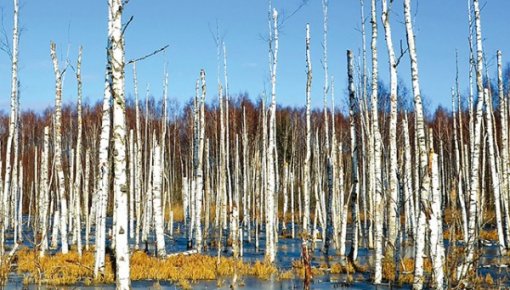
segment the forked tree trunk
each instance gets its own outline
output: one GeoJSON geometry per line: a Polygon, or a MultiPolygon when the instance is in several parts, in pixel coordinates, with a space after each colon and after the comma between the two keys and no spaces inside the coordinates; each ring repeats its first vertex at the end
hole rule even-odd
{"type": "Polygon", "coordinates": [[[460,268],[457,277],[459,280],[463,278],[473,266],[475,252],[476,238],[476,233],[479,210],[479,205],[478,196],[480,188],[480,152],[482,132],[481,133],[482,122],[482,118],[484,99],[488,97],[486,92],[484,92],[482,75],[483,71],[483,55],[481,27],[479,4],[479,0],[473,0],[474,7],[476,34],[477,57],[476,62],[476,80],[478,97],[477,104],[476,114],[474,122],[474,131],[472,131],[471,140],[472,144],[470,181],[468,217],[468,227],[467,238],[466,259],[460,268]]]}

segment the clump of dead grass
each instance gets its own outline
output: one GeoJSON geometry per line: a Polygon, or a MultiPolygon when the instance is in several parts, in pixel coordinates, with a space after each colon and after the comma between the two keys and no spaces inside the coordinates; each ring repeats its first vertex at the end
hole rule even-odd
{"type": "Polygon", "coordinates": [[[25,279],[27,283],[42,283],[52,285],[71,285],[83,281],[86,283],[91,283],[91,281],[98,283],[114,283],[114,274],[112,268],[112,264],[108,255],[106,257],[105,274],[97,279],[94,279],[94,253],[90,251],[84,251],[81,257],[74,250],[66,254],[58,253],[54,255],[39,257],[39,252],[29,249],[21,249],[16,255],[18,264],[17,269],[17,273],[25,275],[25,279]]]}

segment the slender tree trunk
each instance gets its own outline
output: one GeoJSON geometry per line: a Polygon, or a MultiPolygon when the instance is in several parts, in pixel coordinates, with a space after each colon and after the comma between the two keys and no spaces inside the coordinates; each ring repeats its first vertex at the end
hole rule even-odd
{"type": "Polygon", "coordinates": [[[420,85],[419,80],[418,63],[413,29],[412,25],[410,0],[404,0],[404,10],[407,40],[411,65],[411,72],[415,109],[415,135],[417,140],[417,144],[419,160],[418,180],[416,181],[419,186],[419,191],[417,199],[419,199],[418,208],[414,208],[419,212],[416,234],[415,251],[415,273],[413,285],[413,289],[422,289],[424,280],[423,273],[423,260],[425,245],[425,234],[427,226],[425,210],[429,210],[424,206],[426,206],[429,194],[430,186],[430,177],[427,170],[428,160],[426,145],[425,125],[422,105],[420,85]]]}
{"type": "Polygon", "coordinates": [[[383,11],[382,12],[382,21],[384,26],[386,43],[388,51],[390,78],[390,113],[389,136],[389,150],[388,154],[389,160],[389,196],[387,197],[388,207],[388,239],[386,252],[388,259],[393,260],[394,258],[394,253],[397,241],[397,233],[399,229],[398,216],[398,209],[397,205],[398,201],[397,154],[397,66],[395,54],[393,46],[392,35],[389,17],[391,11],[388,7],[387,0],[382,0],[383,11]]]}
{"type": "Polygon", "coordinates": [[[302,230],[304,239],[308,239],[310,228],[309,230],[310,222],[310,191],[311,187],[310,180],[310,170],[311,166],[310,162],[311,156],[311,98],[312,72],[312,68],[310,54],[310,35],[309,26],[307,23],[306,30],[306,57],[307,71],[306,94],[306,146],[305,150],[306,150],[303,168],[303,174],[304,176],[302,188],[304,201],[302,210],[303,216],[303,225],[302,230]]]}
{"type": "Polygon", "coordinates": [[[277,204],[275,205],[276,184],[275,177],[276,164],[275,160],[276,144],[276,78],[276,74],[278,55],[278,14],[276,9],[273,8],[271,20],[273,32],[270,41],[270,46],[269,48],[270,54],[271,91],[271,98],[269,126],[269,139],[267,151],[267,180],[266,197],[265,201],[266,207],[266,252],[265,257],[268,262],[273,263],[276,257],[276,245],[275,224],[277,212],[277,204]]]}
{"type": "Polygon", "coordinates": [[[74,212],[75,230],[75,237],[77,242],[77,246],[79,257],[82,253],[81,230],[81,196],[83,195],[82,186],[82,129],[83,125],[82,118],[82,88],[81,67],[82,51],[82,47],[80,47],[78,57],[76,72],[78,95],[77,105],[78,123],[76,151],[75,159],[76,173],[74,186],[75,196],[74,206],[75,208],[74,212]]]}
{"type": "Polygon", "coordinates": [[[409,235],[416,239],[416,210],[414,204],[414,200],[412,184],[412,161],[410,140],[409,133],[409,127],[407,118],[407,114],[404,114],[403,127],[404,151],[404,168],[403,173],[404,173],[402,185],[403,189],[404,200],[404,207],[406,219],[406,223],[409,235]]]}
{"type": "Polygon", "coordinates": [[[153,210],[155,226],[156,238],[156,243],[157,253],[158,257],[162,258],[166,257],[166,252],[164,234],[163,216],[162,207],[162,197],[161,193],[162,179],[162,170],[161,165],[163,161],[161,158],[161,154],[162,148],[156,144],[153,150],[153,161],[154,163],[152,173],[152,179],[153,187],[152,185],[153,198],[152,202],[154,210],[153,210]]]}
{"type": "Polygon", "coordinates": [[[347,51],[348,71],[349,103],[350,107],[349,111],[351,147],[351,194],[351,214],[352,232],[353,238],[351,244],[351,249],[349,254],[349,258],[352,262],[357,259],[358,245],[357,233],[358,225],[357,209],[358,201],[358,192],[359,188],[358,171],[358,150],[355,121],[356,113],[356,95],[354,81],[354,68],[352,51],[347,51]]]}
{"type": "Polygon", "coordinates": [[[116,271],[116,289],[130,289],[130,267],[129,262],[130,258],[128,240],[128,188],[126,170],[126,142],[125,99],[124,92],[125,88],[124,65],[124,41],[122,29],[122,18],[123,4],[122,0],[111,0],[109,11],[113,18],[111,28],[112,44],[111,56],[112,78],[113,112],[113,139],[114,147],[113,170],[113,191],[115,203],[116,225],[114,229],[115,243],[116,271]]]}
{"type": "Polygon", "coordinates": [[[505,249],[508,249],[508,240],[510,237],[510,218],[507,210],[508,206],[507,199],[504,197],[508,196],[510,183],[508,139],[508,121],[507,108],[509,105],[507,101],[507,97],[504,93],[503,75],[502,64],[502,53],[498,49],[497,55],[498,77],[498,95],[500,100],[501,132],[501,144],[502,142],[501,151],[501,172],[502,182],[500,198],[503,203],[503,207],[502,214],[504,214],[504,229],[500,229],[503,233],[505,244],[506,245],[505,249]]]}
{"type": "Polygon", "coordinates": [[[374,187],[372,192],[374,199],[374,208],[373,212],[375,217],[374,219],[375,229],[375,270],[374,283],[377,284],[381,283],[382,277],[383,238],[383,211],[382,182],[381,177],[382,173],[381,158],[381,135],[379,130],[378,105],[378,66],[377,43],[377,28],[376,5],[376,1],[372,0],[371,7],[372,29],[372,39],[371,43],[372,57],[372,92],[371,96],[372,102],[372,133],[374,137],[373,152],[373,161],[374,187]]]}
{"type": "Polygon", "coordinates": [[[84,208],[85,230],[85,249],[89,251],[89,247],[90,223],[90,210],[89,201],[90,187],[90,183],[89,179],[91,174],[90,173],[90,154],[89,149],[86,149],[85,154],[85,170],[84,177],[85,175],[84,182],[84,199],[83,203],[84,205],[83,210],[84,208]]]}
{"type": "MultiPolygon", "coordinates": [[[[97,280],[100,274],[104,275],[105,271],[105,258],[106,236],[106,215],[110,177],[110,173],[109,154],[108,150],[110,142],[111,119],[110,110],[110,103],[112,96],[112,88],[111,75],[112,71],[111,64],[111,51],[112,47],[111,40],[112,12],[109,12],[109,17],[107,45],[107,57],[105,77],[105,83],[102,110],[101,131],[99,144],[97,176],[96,181],[96,201],[93,206],[95,209],[96,222],[95,233],[95,258],[94,275],[97,280]]],[[[109,0],[108,5],[113,5],[112,0],[109,0]]]]}
{"type": "Polygon", "coordinates": [[[471,138],[473,146],[471,156],[470,188],[469,195],[469,211],[467,239],[466,259],[458,274],[458,279],[462,279],[473,266],[476,239],[477,217],[479,211],[478,196],[480,188],[479,180],[480,176],[479,168],[481,140],[481,127],[484,98],[488,95],[484,92],[482,75],[483,71],[483,55],[481,27],[479,4],[479,0],[473,0],[474,7],[476,34],[477,59],[476,62],[476,78],[478,98],[476,114],[474,122],[474,130],[471,138]]]}
{"type": "Polygon", "coordinates": [[[67,236],[67,198],[65,192],[65,179],[62,162],[62,131],[61,126],[62,104],[61,106],[62,98],[62,79],[64,71],[60,71],[56,54],[56,45],[52,42],[50,49],[56,81],[55,106],[55,142],[54,146],[55,154],[55,168],[57,175],[58,191],[58,195],[60,202],[60,215],[61,219],[60,223],[61,241],[61,245],[62,253],[65,254],[69,251],[67,236]]]}
{"type": "Polygon", "coordinates": [[[4,249],[5,237],[4,232],[8,227],[8,216],[9,212],[8,207],[8,198],[11,192],[11,179],[12,171],[11,156],[12,152],[17,152],[18,148],[16,146],[12,146],[15,137],[15,133],[17,125],[18,103],[18,50],[19,38],[18,21],[19,9],[18,0],[13,0],[14,17],[13,24],[13,36],[11,62],[11,95],[9,124],[8,135],[5,159],[5,174],[2,199],[1,214],[3,216],[2,221],[0,237],[0,257],[3,257],[4,253],[4,249]]]}
{"type": "Polygon", "coordinates": [[[40,227],[40,257],[44,256],[48,248],[48,239],[47,235],[48,231],[48,220],[49,192],[48,179],[49,157],[49,129],[48,126],[44,127],[44,143],[42,159],[41,168],[41,173],[42,173],[40,185],[39,223],[40,227]]]}
{"type": "Polygon", "coordinates": [[[141,126],[140,122],[141,118],[140,114],[138,92],[138,84],[136,70],[136,61],[133,65],[133,81],[134,85],[135,105],[135,119],[136,141],[136,146],[135,153],[136,157],[135,176],[135,191],[136,213],[135,243],[135,249],[138,249],[140,241],[140,230],[142,218],[142,202],[141,202],[143,186],[143,178],[142,145],[141,126]]]}
{"type": "Polygon", "coordinates": [[[506,251],[505,241],[502,223],[503,224],[501,212],[501,196],[500,175],[497,169],[498,165],[496,159],[495,144],[494,140],[496,139],[493,131],[492,102],[489,101],[489,98],[485,98],[485,103],[487,110],[485,113],[486,120],[487,134],[487,143],[488,151],[489,163],[492,185],[492,189],[494,196],[494,201],[496,216],[496,222],[498,234],[499,248],[502,255],[504,255],[506,251]]]}
{"type": "Polygon", "coordinates": [[[437,154],[433,153],[433,149],[431,146],[430,160],[431,158],[431,195],[432,199],[431,206],[430,231],[430,242],[431,244],[430,249],[434,275],[434,289],[444,289],[444,273],[443,269],[444,265],[444,254],[445,256],[444,248],[442,224],[441,197],[441,192],[439,176],[438,159],[437,154]]]}
{"type": "Polygon", "coordinates": [[[203,157],[205,137],[205,108],[206,87],[205,72],[203,69],[200,74],[202,95],[199,107],[199,122],[197,140],[197,144],[195,144],[195,156],[194,154],[195,162],[195,176],[196,180],[195,185],[195,232],[196,248],[200,253],[203,247],[202,242],[202,229],[201,220],[203,189],[204,178],[203,177],[203,157]]]}

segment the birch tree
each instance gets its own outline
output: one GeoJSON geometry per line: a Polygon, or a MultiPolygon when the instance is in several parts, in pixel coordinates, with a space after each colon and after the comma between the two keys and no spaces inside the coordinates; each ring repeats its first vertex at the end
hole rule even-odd
{"type": "Polygon", "coordinates": [[[80,213],[81,205],[80,201],[81,199],[82,169],[82,161],[81,163],[82,155],[82,126],[83,128],[82,119],[82,84],[81,71],[82,49],[80,46],[79,51],[77,64],[76,71],[77,87],[78,93],[77,108],[78,122],[76,150],[75,159],[76,173],[74,186],[75,198],[74,206],[75,208],[74,212],[75,230],[74,236],[76,237],[78,253],[81,257],[82,252],[81,235],[81,211],[80,213]]]}
{"type": "Polygon", "coordinates": [[[306,240],[309,234],[310,218],[310,170],[311,166],[310,162],[311,156],[311,98],[312,72],[312,67],[310,55],[310,33],[309,24],[307,24],[306,29],[306,64],[307,70],[306,93],[306,141],[305,150],[306,150],[303,168],[303,183],[302,188],[304,201],[303,208],[303,234],[306,240]]]}
{"type": "Polygon", "coordinates": [[[109,12],[112,18],[111,33],[111,59],[112,79],[113,113],[113,141],[114,145],[113,172],[113,189],[115,204],[115,211],[117,216],[116,225],[114,229],[115,241],[116,273],[116,289],[130,289],[130,275],[128,236],[128,188],[126,172],[126,146],[125,101],[124,91],[125,87],[124,68],[124,41],[122,27],[122,19],[123,1],[119,0],[110,0],[109,5],[109,12]]]}
{"type": "Polygon", "coordinates": [[[161,158],[161,153],[162,149],[157,143],[153,150],[153,160],[154,164],[152,172],[152,179],[153,187],[152,185],[153,198],[152,202],[153,204],[153,208],[156,236],[156,243],[157,253],[158,257],[162,258],[166,257],[166,252],[164,234],[163,216],[162,207],[162,196],[161,192],[162,180],[162,170],[161,165],[163,161],[161,158]]]}
{"type": "Polygon", "coordinates": [[[8,200],[11,190],[11,179],[12,171],[11,156],[12,152],[17,152],[18,148],[16,146],[12,146],[15,138],[16,124],[18,109],[18,52],[19,36],[18,21],[19,9],[18,0],[13,0],[13,12],[14,17],[13,24],[13,38],[11,56],[11,90],[10,111],[7,143],[5,159],[5,173],[2,198],[2,205],[1,207],[2,221],[0,247],[0,256],[3,256],[4,250],[5,237],[4,232],[8,225],[8,200]]]}
{"type": "Polygon", "coordinates": [[[374,283],[377,284],[381,283],[382,277],[383,236],[383,207],[382,203],[381,156],[381,135],[379,129],[378,104],[378,66],[377,43],[377,31],[376,0],[372,0],[371,12],[372,30],[371,51],[372,49],[372,90],[371,94],[372,116],[372,133],[374,137],[373,152],[373,164],[371,170],[373,171],[374,181],[373,195],[374,197],[374,205],[375,240],[375,270],[374,283]]]}
{"type": "Polygon", "coordinates": [[[265,257],[268,262],[273,263],[276,256],[276,245],[275,222],[277,214],[275,207],[275,195],[276,189],[275,174],[276,164],[275,160],[276,144],[276,74],[278,55],[278,13],[276,9],[273,9],[271,19],[273,33],[269,40],[271,87],[271,98],[269,126],[269,139],[267,153],[267,177],[266,200],[266,253],[265,257]]]}
{"type": "Polygon", "coordinates": [[[58,196],[60,203],[60,216],[61,250],[63,254],[68,253],[69,249],[67,237],[67,198],[65,192],[66,189],[65,184],[65,179],[62,162],[62,131],[61,127],[62,105],[61,106],[62,98],[62,79],[66,69],[60,70],[56,53],[56,45],[52,42],[50,46],[50,52],[53,63],[53,67],[56,81],[55,90],[55,142],[54,146],[55,156],[55,170],[57,175],[58,191],[58,196]]]}
{"type": "Polygon", "coordinates": [[[423,260],[425,245],[425,233],[427,226],[425,210],[429,210],[426,208],[430,187],[430,177],[427,170],[428,160],[426,145],[425,124],[424,120],[420,85],[419,80],[418,63],[414,33],[412,25],[410,0],[404,0],[404,11],[406,31],[411,67],[412,88],[413,90],[415,110],[415,135],[417,140],[417,144],[419,160],[417,163],[419,180],[415,181],[419,184],[418,200],[419,198],[419,208],[414,209],[418,211],[415,250],[415,272],[413,284],[413,289],[422,289],[424,280],[423,273],[423,260]]]}
{"type": "Polygon", "coordinates": [[[431,145],[430,152],[431,188],[431,195],[432,199],[431,206],[430,229],[430,242],[431,244],[430,249],[434,275],[434,289],[444,289],[444,273],[443,269],[444,265],[444,251],[442,223],[442,217],[441,206],[442,202],[439,176],[438,159],[438,155],[435,153],[431,145]]]}
{"type": "Polygon", "coordinates": [[[40,195],[39,202],[39,214],[40,236],[40,257],[44,256],[46,251],[48,250],[48,239],[47,235],[48,231],[48,222],[49,192],[48,179],[49,157],[49,128],[46,126],[44,129],[44,143],[42,159],[41,166],[41,177],[39,193],[40,195]]]}
{"type": "Polygon", "coordinates": [[[390,76],[390,113],[389,136],[389,149],[388,153],[389,161],[389,196],[387,197],[388,205],[388,246],[386,250],[387,256],[390,260],[393,260],[397,239],[397,233],[399,229],[398,216],[398,209],[397,205],[398,199],[397,159],[397,102],[397,62],[393,46],[391,26],[389,20],[389,16],[391,9],[388,8],[387,0],[382,0],[382,21],[384,26],[386,43],[388,53],[388,57],[390,76]]]}
{"type": "Polygon", "coordinates": [[[353,237],[351,245],[351,249],[349,255],[351,262],[355,261],[357,257],[358,243],[357,234],[358,226],[357,209],[359,185],[358,176],[358,149],[355,123],[356,107],[356,95],[354,81],[354,68],[352,51],[347,51],[348,75],[349,103],[350,108],[349,112],[351,147],[351,191],[350,195],[351,197],[352,233],[353,237]]]}
{"type": "Polygon", "coordinates": [[[202,208],[204,176],[203,175],[203,157],[205,137],[205,106],[206,88],[205,71],[201,69],[200,75],[202,95],[199,106],[199,114],[198,135],[196,136],[194,158],[195,184],[195,233],[196,248],[200,253],[203,247],[202,242],[202,233],[201,216],[202,208]]]}
{"type": "Polygon", "coordinates": [[[469,196],[469,211],[466,254],[466,259],[459,269],[457,278],[462,279],[473,265],[476,239],[477,217],[479,210],[478,198],[480,187],[480,169],[479,165],[480,157],[482,117],[484,100],[487,96],[483,87],[483,53],[482,42],[481,25],[479,4],[479,0],[473,0],[474,13],[475,17],[476,37],[476,82],[478,98],[476,109],[476,114],[474,122],[474,130],[471,139],[472,144],[470,181],[469,196]]]}
{"type": "Polygon", "coordinates": [[[106,235],[106,221],[107,199],[109,188],[110,173],[109,154],[108,150],[110,141],[111,120],[110,109],[110,102],[112,98],[112,78],[111,80],[112,68],[111,60],[112,54],[112,44],[111,40],[113,20],[113,9],[112,11],[113,0],[108,1],[109,10],[108,17],[109,17],[108,26],[107,49],[107,56],[105,78],[105,83],[102,110],[101,129],[98,154],[98,163],[96,183],[96,196],[95,211],[96,215],[95,246],[95,256],[94,275],[97,280],[100,274],[104,275],[105,271],[105,257],[106,235]]]}

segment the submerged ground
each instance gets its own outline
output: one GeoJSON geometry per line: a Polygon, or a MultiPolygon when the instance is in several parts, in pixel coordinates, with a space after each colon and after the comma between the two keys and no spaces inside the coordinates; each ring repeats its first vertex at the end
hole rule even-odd
{"type": "MultiPolygon", "coordinates": [[[[242,289],[303,289],[303,271],[301,260],[301,240],[297,238],[279,237],[277,259],[274,265],[263,264],[265,238],[262,230],[259,251],[255,249],[254,241],[250,242],[244,241],[242,262],[233,260],[229,246],[221,252],[222,259],[218,265],[216,248],[210,247],[202,255],[172,256],[165,260],[155,258],[153,236],[149,237],[148,247],[141,245],[142,250],[134,251],[131,258],[132,289],[230,289],[235,285],[242,289]]],[[[94,251],[85,251],[80,259],[75,250],[66,255],[59,254],[57,247],[48,258],[41,259],[33,249],[31,231],[26,231],[24,241],[13,258],[5,286],[10,289],[115,289],[111,258],[107,263],[106,275],[99,281],[93,281],[94,251]]],[[[351,266],[333,253],[328,266],[321,250],[322,241],[318,240],[315,245],[314,256],[312,264],[314,279],[311,285],[312,289],[409,289],[412,281],[412,248],[408,247],[400,254],[403,258],[401,263],[398,277],[395,277],[394,264],[385,261],[384,274],[386,279],[384,284],[375,286],[371,283],[372,252],[364,247],[360,248],[356,267],[351,266]]],[[[509,280],[508,257],[499,255],[498,247],[490,240],[482,240],[477,270],[474,274],[477,278],[475,288],[485,289],[510,286],[509,280]]],[[[167,254],[185,252],[187,243],[183,233],[183,225],[176,222],[174,238],[166,237],[167,254]]],[[[446,271],[454,268],[455,259],[450,259],[446,271]]],[[[425,263],[428,280],[431,275],[431,269],[425,263]]],[[[451,248],[446,240],[447,249],[451,248]]],[[[461,248],[462,242],[456,242],[461,248]]],[[[8,238],[13,234],[8,232],[8,238]]]]}

